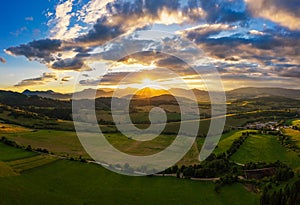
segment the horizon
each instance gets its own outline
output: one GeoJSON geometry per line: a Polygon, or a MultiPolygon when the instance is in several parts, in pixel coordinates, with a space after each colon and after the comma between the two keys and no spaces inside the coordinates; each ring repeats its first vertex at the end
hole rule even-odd
{"type": "MultiPolygon", "coordinates": [[[[40,90],[28,89],[29,88],[19,91],[7,89],[1,89],[0,91],[4,91],[13,92],[22,93],[26,91],[35,92],[52,92],[62,94],[73,94],[73,92],[60,92],[53,89],[47,90],[40,90]]],[[[267,87],[242,87],[231,89],[225,90],[223,91],[228,92],[243,89],[276,89],[291,90],[300,91],[300,89],[292,88],[273,87],[269,87],[265,86],[267,87]]],[[[146,87],[138,88],[131,87],[121,88],[121,90],[126,90],[126,89],[138,91],[143,89],[148,88],[155,90],[165,90],[167,91],[173,89],[192,90],[196,90],[208,92],[208,90],[193,88],[189,89],[179,88],[173,87],[175,88],[163,89],[147,87],[146,85],[146,87]]],[[[107,92],[111,92],[115,90],[116,89],[108,88],[98,88],[97,90],[99,90],[107,92]]],[[[97,89],[91,88],[84,88],[81,90],[79,90],[75,92],[80,92],[88,90],[95,90],[97,89]]]]}

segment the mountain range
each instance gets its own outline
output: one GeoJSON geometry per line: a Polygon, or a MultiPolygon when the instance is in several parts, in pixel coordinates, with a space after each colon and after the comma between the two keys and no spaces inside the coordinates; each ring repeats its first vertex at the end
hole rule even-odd
{"type": "MultiPolygon", "coordinates": [[[[193,94],[199,102],[209,102],[209,94],[207,91],[195,89],[189,90],[178,88],[173,88],[169,90],[160,90],[147,87],[140,90],[133,88],[129,88],[123,89],[118,91],[118,95],[113,97],[126,98],[148,98],[160,96],[165,96],[172,95],[189,99],[193,99],[193,94]]],[[[244,88],[240,88],[228,91],[226,91],[226,95],[227,101],[233,101],[237,100],[250,99],[262,97],[281,97],[300,100],[300,90],[293,89],[277,88],[267,88],[248,87],[244,88]]],[[[45,91],[35,91],[25,90],[22,94],[29,96],[36,96],[53,99],[60,100],[68,100],[72,99],[73,94],[69,93],[65,94],[52,91],[53,90],[45,91]]],[[[96,98],[111,97],[113,96],[114,92],[113,90],[104,90],[98,89],[97,91],[93,89],[88,89],[75,93],[76,99],[90,99],[96,97],[96,98]]]]}

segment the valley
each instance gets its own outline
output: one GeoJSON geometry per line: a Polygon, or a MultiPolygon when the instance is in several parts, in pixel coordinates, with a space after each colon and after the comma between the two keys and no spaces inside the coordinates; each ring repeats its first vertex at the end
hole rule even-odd
{"type": "Polygon", "coordinates": [[[140,204],[154,194],[161,196],[151,202],[167,204],[205,204],[205,200],[210,200],[214,204],[241,204],[236,201],[244,198],[244,204],[259,204],[260,198],[271,192],[285,187],[297,182],[300,176],[299,100],[276,96],[260,97],[244,94],[243,99],[233,100],[227,104],[228,115],[219,117],[226,117],[226,123],[222,136],[213,153],[205,161],[199,162],[198,158],[208,131],[211,120],[210,115],[210,102],[198,102],[198,108],[202,115],[200,119],[186,119],[181,122],[180,107],[164,94],[151,98],[145,91],[142,98],[134,98],[131,103],[132,108],[130,112],[131,119],[137,128],[147,128],[150,124],[148,114],[152,107],[159,106],[167,112],[167,123],[161,135],[150,141],[141,142],[133,140],[119,132],[113,120],[109,107],[111,99],[106,97],[96,99],[96,112],[99,125],[109,143],[119,150],[125,153],[138,156],[152,155],[163,150],[173,142],[182,123],[200,122],[198,133],[194,144],[189,152],[175,165],[156,176],[139,177],[135,179],[113,173],[94,163],[92,159],[86,152],[79,141],[72,121],[71,102],[67,100],[52,99],[36,96],[32,96],[2,91],[0,95],[0,134],[2,138],[0,144],[0,182],[1,186],[0,197],[6,196],[3,204],[21,204],[24,200],[36,205],[46,199],[48,205],[57,200],[62,204],[69,203],[77,204],[94,203],[99,200],[106,204],[114,204],[112,196],[121,198],[120,204],[127,204],[133,202],[140,204]],[[251,170],[258,170],[256,174],[264,176],[261,178],[248,178],[251,170]],[[266,169],[276,170],[269,175],[262,171],[266,169]],[[18,189],[13,188],[15,183],[20,185],[18,189]],[[81,186],[85,187],[84,192],[79,191],[81,186]],[[98,190],[91,193],[87,190],[98,190]],[[136,196],[135,192],[143,193],[136,196]],[[17,198],[11,197],[18,194],[17,198]],[[205,196],[200,194],[205,192],[205,196]]]}

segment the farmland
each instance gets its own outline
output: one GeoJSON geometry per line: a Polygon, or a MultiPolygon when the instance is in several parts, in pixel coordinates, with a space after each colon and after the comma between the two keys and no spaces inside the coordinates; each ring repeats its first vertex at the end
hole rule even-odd
{"type": "MultiPolygon", "coordinates": [[[[118,131],[111,117],[111,113],[108,109],[96,110],[99,125],[109,143],[119,150],[130,155],[143,156],[156,154],[172,144],[182,124],[192,128],[195,122],[200,122],[197,138],[190,150],[177,164],[154,176],[142,177],[127,177],[113,173],[95,164],[82,146],[78,138],[71,120],[50,118],[52,107],[40,108],[36,106],[19,108],[4,106],[0,116],[0,135],[3,143],[0,143],[0,194],[1,204],[22,204],[23,200],[31,204],[45,203],[50,205],[59,201],[63,204],[94,204],[100,201],[104,204],[208,204],[240,204],[258,204],[263,189],[277,190],[286,184],[297,181],[300,168],[300,164],[298,148],[293,147],[299,143],[298,131],[284,125],[297,126],[297,121],[293,112],[281,110],[248,110],[255,107],[255,102],[244,101],[230,104],[230,112],[226,117],[225,129],[214,151],[206,160],[199,162],[198,158],[206,137],[212,119],[207,116],[203,119],[187,119],[181,122],[178,106],[166,104],[160,105],[167,110],[168,123],[162,133],[151,141],[136,141],[118,131]],[[265,176],[264,181],[257,179],[247,179],[245,169],[263,169],[271,166],[275,170],[272,176],[265,176]],[[265,127],[254,130],[248,129],[249,124],[262,124],[277,119],[276,128],[265,127]],[[279,173],[292,173],[283,178],[279,173]],[[243,113],[235,106],[242,107],[243,113]],[[31,112],[32,109],[38,113],[31,112]]],[[[136,127],[143,129],[149,127],[149,110],[154,106],[144,105],[140,103],[139,107],[131,113],[131,119],[136,127]]],[[[69,109],[60,111],[59,116],[67,116],[69,109]]],[[[199,103],[199,107],[205,107],[207,112],[210,108],[199,103]]],[[[90,125],[86,124],[87,131],[90,125]]]]}
{"type": "Polygon", "coordinates": [[[231,160],[238,163],[258,162],[262,161],[267,162],[274,162],[278,160],[287,164],[294,168],[300,167],[300,159],[297,153],[282,146],[275,136],[267,135],[253,135],[246,140],[246,141],[240,148],[232,157],[231,160]]]}
{"type": "MultiPolygon", "coordinates": [[[[258,204],[258,195],[247,191],[241,184],[230,185],[223,187],[219,194],[214,191],[214,184],[211,182],[201,182],[164,177],[141,177],[135,178],[119,175],[111,172],[97,165],[61,160],[23,171],[20,176],[0,177],[0,192],[1,204],[23,204],[24,201],[29,204],[55,204],[93,204],[101,202],[101,204],[154,204],[206,204],[208,200],[213,204],[239,204],[239,200],[243,199],[246,204],[258,204]],[[17,183],[19,188],[14,188],[17,183]]],[[[20,164],[19,159],[10,163],[20,164]]]]}

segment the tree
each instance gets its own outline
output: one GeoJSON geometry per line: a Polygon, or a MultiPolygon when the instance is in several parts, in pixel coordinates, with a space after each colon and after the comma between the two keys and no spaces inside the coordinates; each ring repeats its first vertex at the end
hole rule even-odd
{"type": "Polygon", "coordinates": [[[32,149],[31,145],[28,145],[26,148],[27,151],[32,151],[32,149]]]}

